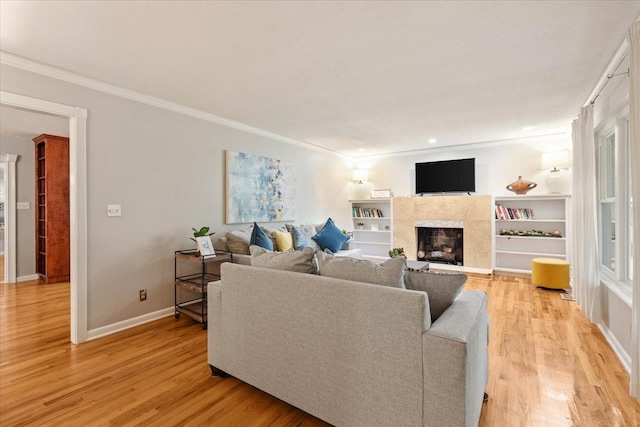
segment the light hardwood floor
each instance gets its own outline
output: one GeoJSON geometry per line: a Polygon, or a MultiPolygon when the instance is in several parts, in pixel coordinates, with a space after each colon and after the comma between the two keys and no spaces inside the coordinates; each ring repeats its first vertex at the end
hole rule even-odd
{"type": "MultiPolygon", "coordinates": [[[[206,332],[196,323],[184,316],[179,320],[170,317],[76,346],[69,343],[69,284],[42,285],[35,282],[0,285],[0,426],[41,425],[63,426],[126,425],[176,426],[199,425],[224,426],[292,425],[319,426],[325,423],[234,378],[223,379],[211,377],[206,355],[206,332]]],[[[483,289],[489,294],[491,323],[489,400],[484,406],[480,426],[640,426],[640,405],[628,395],[628,376],[595,325],[588,323],[574,302],[563,301],[557,293],[535,289],[524,279],[497,278],[492,281],[471,277],[466,289],[483,289]]]]}

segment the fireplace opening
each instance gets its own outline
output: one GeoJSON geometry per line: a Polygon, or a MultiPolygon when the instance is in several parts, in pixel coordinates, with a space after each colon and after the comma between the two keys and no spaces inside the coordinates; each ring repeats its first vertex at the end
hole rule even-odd
{"type": "Polygon", "coordinates": [[[417,259],[421,261],[427,261],[435,263],[439,263],[463,266],[463,228],[447,228],[439,227],[435,228],[429,227],[416,227],[417,231],[417,259]]]}

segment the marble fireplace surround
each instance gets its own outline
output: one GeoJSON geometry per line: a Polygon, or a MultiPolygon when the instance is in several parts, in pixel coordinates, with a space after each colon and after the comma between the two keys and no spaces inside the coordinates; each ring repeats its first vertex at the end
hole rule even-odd
{"type": "Polygon", "coordinates": [[[405,253],[410,260],[416,260],[417,246],[417,235],[416,230],[417,224],[432,223],[436,221],[448,222],[453,221],[463,223],[464,237],[464,246],[463,250],[464,266],[433,265],[434,268],[451,269],[457,269],[470,272],[492,274],[492,246],[493,236],[492,229],[494,210],[492,196],[488,195],[471,196],[467,195],[456,196],[397,197],[393,199],[393,247],[401,247],[405,249],[405,253]]]}

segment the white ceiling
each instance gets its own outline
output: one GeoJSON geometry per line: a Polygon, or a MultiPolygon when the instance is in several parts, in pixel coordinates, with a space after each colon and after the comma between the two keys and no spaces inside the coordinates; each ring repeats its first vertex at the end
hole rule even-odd
{"type": "Polygon", "coordinates": [[[261,129],[349,155],[359,156],[568,132],[570,124],[624,38],[626,30],[640,13],[640,1],[400,2],[198,2],[186,1],[144,2],[16,2],[0,1],[0,48],[5,51],[240,122],[261,129]],[[427,144],[430,138],[437,138],[437,144],[427,144]]]}

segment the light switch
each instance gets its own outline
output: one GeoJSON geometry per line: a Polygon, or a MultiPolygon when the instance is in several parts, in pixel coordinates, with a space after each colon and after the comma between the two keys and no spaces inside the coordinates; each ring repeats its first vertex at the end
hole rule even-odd
{"type": "Polygon", "coordinates": [[[107,216],[112,217],[119,216],[117,217],[121,216],[121,205],[112,204],[108,204],[110,205],[107,205],[107,216]]]}
{"type": "Polygon", "coordinates": [[[19,210],[26,210],[30,209],[30,202],[17,202],[16,208],[19,210]]]}

